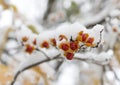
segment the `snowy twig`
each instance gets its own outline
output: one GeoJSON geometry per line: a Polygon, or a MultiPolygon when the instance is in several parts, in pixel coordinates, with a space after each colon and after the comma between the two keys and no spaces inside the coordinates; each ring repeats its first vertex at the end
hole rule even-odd
{"type": "Polygon", "coordinates": [[[105,66],[102,64],[98,63],[95,61],[91,59],[85,58],[86,59],[75,57],[72,59],[77,60],[83,61],[89,63],[87,62],[92,62],[92,63],[97,65],[100,66],[105,66]]]}
{"type": "Polygon", "coordinates": [[[38,65],[43,63],[48,62],[54,60],[62,58],[60,56],[59,58],[60,54],[59,54],[52,59],[46,59],[42,61],[38,62],[26,67],[23,69],[19,71],[18,71],[14,77],[13,81],[12,81],[11,85],[15,85],[14,84],[20,74],[24,71],[28,69],[38,65]]]}
{"type": "Polygon", "coordinates": [[[56,68],[56,71],[58,71],[60,67],[61,67],[64,62],[63,60],[59,62],[56,68]]]}

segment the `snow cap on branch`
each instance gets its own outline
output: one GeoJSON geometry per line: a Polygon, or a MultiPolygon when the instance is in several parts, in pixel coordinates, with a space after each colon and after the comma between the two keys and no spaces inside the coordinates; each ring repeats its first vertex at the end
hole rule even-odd
{"type": "Polygon", "coordinates": [[[70,60],[73,58],[75,51],[76,53],[79,49],[80,51],[82,47],[87,48],[91,47],[92,48],[97,47],[101,44],[103,43],[102,32],[104,27],[101,25],[97,25],[92,28],[94,29],[87,29],[83,26],[79,24],[81,23],[75,22],[77,23],[69,24],[63,24],[57,28],[55,34],[56,32],[55,37],[57,44],[56,44],[58,49],[60,49],[60,50],[64,56],[67,56],[65,57],[70,60]]]}
{"type": "Polygon", "coordinates": [[[25,51],[29,53],[30,54],[36,49],[34,48],[38,48],[40,50],[47,49],[45,50],[50,49],[52,50],[54,48],[60,49],[59,50],[63,56],[64,56],[69,60],[73,59],[74,56],[74,52],[75,53],[81,50],[85,50],[87,48],[95,48],[99,46],[99,45],[103,43],[102,32],[104,27],[101,25],[97,25],[92,28],[93,29],[88,29],[81,25],[81,24],[77,22],[72,24],[68,23],[64,23],[57,27],[56,30],[53,30],[45,31],[39,34],[38,36],[34,34],[28,29],[27,28],[21,29],[21,30],[18,34],[20,39],[19,39],[22,43],[24,47],[25,45],[25,51]],[[32,41],[32,45],[31,43],[32,41]],[[27,30],[29,31],[26,31],[27,30]]]}
{"type": "Polygon", "coordinates": [[[37,38],[37,46],[39,49],[46,48],[47,49],[51,47],[56,46],[56,41],[54,37],[55,31],[54,30],[50,30],[48,31],[47,31],[40,33],[38,37],[37,38]]]}
{"type": "Polygon", "coordinates": [[[37,35],[33,33],[31,33],[33,32],[26,27],[27,26],[22,26],[20,30],[16,32],[17,39],[20,44],[21,42],[24,47],[24,50],[28,53],[30,54],[35,50],[36,46],[36,39],[37,35]]]}

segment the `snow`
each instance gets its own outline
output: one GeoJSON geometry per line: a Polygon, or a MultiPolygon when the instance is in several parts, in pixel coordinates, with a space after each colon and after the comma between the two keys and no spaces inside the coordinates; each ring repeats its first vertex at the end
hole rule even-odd
{"type": "Polygon", "coordinates": [[[111,11],[109,15],[113,17],[118,16],[120,15],[120,10],[116,9],[115,9],[111,11]]]}
{"type": "MultiPolygon", "coordinates": [[[[57,41],[59,42],[59,37],[61,34],[65,35],[68,39],[69,42],[71,38],[72,35],[72,39],[75,40],[78,33],[78,32],[82,31],[86,31],[86,28],[78,22],[76,22],[72,24],[65,23],[61,25],[56,28],[56,32],[55,36],[57,41]]],[[[61,42],[62,42],[62,41],[61,40],[61,42]]]]}
{"type": "MultiPolygon", "coordinates": [[[[55,34],[55,31],[53,30],[48,30],[50,31],[45,31],[39,34],[37,38],[37,46],[40,50],[41,49],[40,45],[45,41],[46,41],[50,44],[51,43],[50,40],[51,39],[53,39],[55,34]]],[[[49,46],[53,47],[51,45],[49,46]]]]}
{"type": "Polygon", "coordinates": [[[107,71],[105,75],[106,76],[108,80],[112,81],[115,77],[113,72],[111,71],[107,71]]]}
{"type": "Polygon", "coordinates": [[[70,65],[63,68],[65,69],[63,69],[61,74],[58,79],[56,83],[52,85],[75,85],[78,83],[76,82],[79,78],[79,74],[80,76],[79,72],[79,68],[73,64],[73,65],[68,64],[70,65]]]}
{"type": "Polygon", "coordinates": [[[29,36],[32,35],[32,31],[27,28],[27,26],[23,25],[22,24],[20,31],[19,28],[17,32],[16,30],[16,37],[19,43],[22,42],[22,38],[25,37],[27,37],[29,40],[29,36]]]}
{"type": "Polygon", "coordinates": [[[102,25],[96,24],[98,25],[96,25],[90,30],[88,30],[88,34],[89,33],[91,37],[94,37],[94,44],[98,44],[96,43],[100,41],[100,37],[101,37],[101,43],[99,44],[103,44],[103,40],[104,42],[103,38],[103,34],[102,30],[104,30],[104,26],[102,25]],[[99,33],[102,32],[101,34],[99,33]],[[100,36],[100,35],[101,35],[102,36],[100,36]]]}

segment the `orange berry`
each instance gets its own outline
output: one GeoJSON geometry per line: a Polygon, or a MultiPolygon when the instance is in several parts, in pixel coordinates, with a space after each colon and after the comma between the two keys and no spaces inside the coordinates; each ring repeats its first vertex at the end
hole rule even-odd
{"type": "Polygon", "coordinates": [[[28,38],[28,36],[27,38],[26,36],[22,38],[23,43],[24,42],[27,42],[28,38]]]}
{"type": "Polygon", "coordinates": [[[82,36],[78,35],[76,39],[78,41],[82,41],[82,36]]]}
{"type": "Polygon", "coordinates": [[[83,33],[83,31],[81,31],[77,34],[82,35],[83,33]]]}
{"type": "Polygon", "coordinates": [[[64,35],[60,35],[59,38],[60,41],[64,39],[67,40],[68,40],[66,36],[64,35]]]}

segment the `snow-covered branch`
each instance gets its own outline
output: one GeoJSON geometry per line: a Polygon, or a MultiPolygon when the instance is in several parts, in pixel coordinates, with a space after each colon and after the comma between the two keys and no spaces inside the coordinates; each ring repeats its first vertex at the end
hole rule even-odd
{"type": "Polygon", "coordinates": [[[11,85],[15,85],[14,84],[18,76],[24,71],[28,69],[43,63],[47,62],[58,59],[60,59],[62,58],[58,56],[61,56],[59,54],[53,57],[53,59],[46,59],[45,55],[41,53],[38,54],[33,56],[32,56],[26,60],[22,63],[21,64],[17,70],[14,77],[13,82],[12,81],[11,85]]]}

